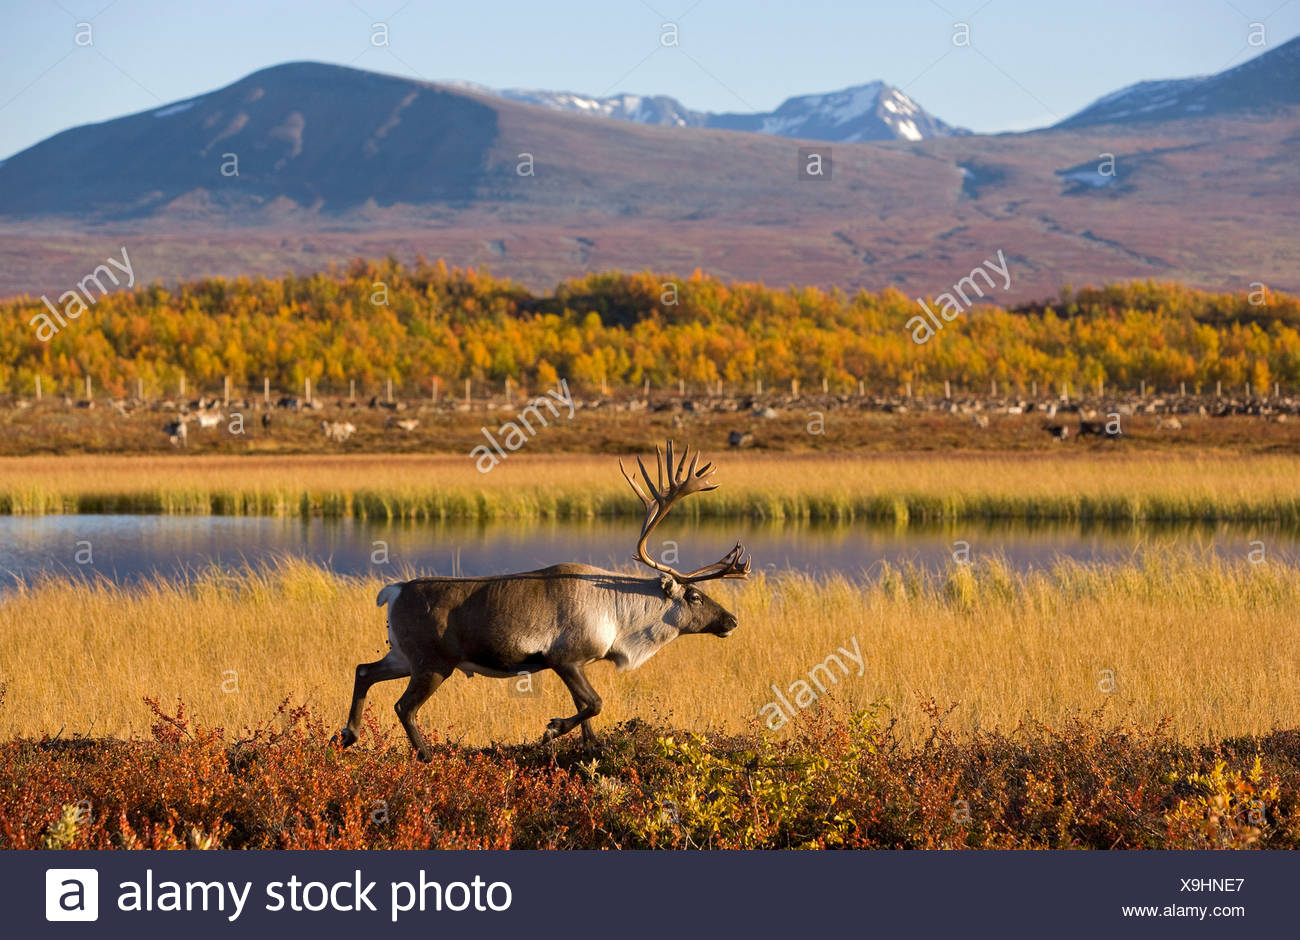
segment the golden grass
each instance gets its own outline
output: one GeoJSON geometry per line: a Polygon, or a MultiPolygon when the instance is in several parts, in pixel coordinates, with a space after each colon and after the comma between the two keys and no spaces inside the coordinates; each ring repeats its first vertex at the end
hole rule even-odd
{"type": "MultiPolygon", "coordinates": [[[[682,637],[634,673],[617,674],[605,663],[589,670],[605,704],[600,724],[644,716],[692,730],[745,728],[774,697],[773,684],[783,692],[855,637],[866,661],[862,676],[846,657],[831,691],[854,708],[884,702],[912,733],[926,726],[916,706],[922,696],[958,705],[950,719],[958,729],[1012,727],[1026,713],[1052,724],[1074,709],[1108,708],[1141,726],[1171,717],[1175,736],[1195,742],[1300,723],[1300,581],[1291,567],[1158,553],[1116,565],[1092,568],[1064,561],[1045,571],[1017,575],[998,562],[955,568],[940,577],[890,570],[874,585],[788,574],[714,588],[714,596],[737,611],[742,626],[732,638],[682,637]]],[[[0,712],[0,736],[49,734],[142,735],[150,722],[141,697],[183,698],[193,713],[235,737],[245,726],[262,722],[287,695],[344,720],[355,663],[377,659],[386,647],[382,614],[373,605],[381,581],[344,579],[302,562],[287,562],[271,572],[209,572],[188,585],[160,580],[133,589],[45,580],[21,587],[0,601],[0,681],[8,688],[0,712]]],[[[424,726],[466,743],[535,741],[550,717],[573,711],[560,683],[549,672],[537,678],[541,697],[513,697],[509,681],[454,676],[421,712],[424,726]]],[[[385,728],[396,727],[391,708],[405,682],[376,685],[369,700],[385,728]]]]}
{"type": "MultiPolygon", "coordinates": [[[[1300,457],[1146,456],[1069,452],[1059,454],[945,457],[910,455],[880,457],[804,455],[712,454],[720,463],[718,491],[683,505],[682,515],[831,520],[876,519],[903,523],[918,519],[990,518],[1151,520],[1300,521],[1300,457]]],[[[618,473],[613,457],[518,454],[485,475],[478,472],[467,456],[311,456],[25,457],[0,459],[0,513],[125,512],[239,515],[315,515],[389,519],[508,519],[575,518],[640,512],[618,473]]]]}

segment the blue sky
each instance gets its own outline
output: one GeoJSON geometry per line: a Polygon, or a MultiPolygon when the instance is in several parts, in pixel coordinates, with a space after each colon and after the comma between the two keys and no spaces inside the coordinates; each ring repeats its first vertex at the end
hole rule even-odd
{"type": "Polygon", "coordinates": [[[692,108],[711,110],[769,110],[791,95],[831,90],[880,79],[900,87],[936,117],[983,132],[1024,129],[1052,123],[1116,88],[1139,80],[1205,74],[1235,65],[1300,34],[1300,0],[1072,0],[1068,3],[1018,0],[913,0],[894,2],[671,0],[473,0],[320,0],[316,2],[136,0],[1,0],[0,12],[0,156],[7,156],[63,129],[147,109],[220,87],[262,67],[293,60],[316,60],[434,80],[456,78],[498,87],[516,86],[605,94],[623,91],[670,94],[692,108]],[[1251,22],[1263,22],[1265,47],[1249,45],[1251,22]],[[387,24],[388,46],[372,45],[373,23],[387,24]],[[969,46],[954,45],[955,23],[969,24],[969,46]],[[677,46],[662,45],[663,23],[676,23],[677,46]]]}

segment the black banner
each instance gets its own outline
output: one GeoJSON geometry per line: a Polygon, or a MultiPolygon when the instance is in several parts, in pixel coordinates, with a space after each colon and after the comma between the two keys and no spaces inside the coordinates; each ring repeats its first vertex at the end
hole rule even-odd
{"type": "Polygon", "coordinates": [[[809,852],[599,853],[577,852],[98,852],[0,853],[6,936],[100,936],[271,937],[287,930],[308,930],[313,939],[365,935],[430,936],[449,928],[482,938],[612,933],[619,937],[783,936],[903,934],[925,938],[946,931],[996,930],[998,936],[1111,937],[1232,936],[1261,931],[1295,932],[1300,856],[1288,853],[902,852],[820,853],[809,852]]]}

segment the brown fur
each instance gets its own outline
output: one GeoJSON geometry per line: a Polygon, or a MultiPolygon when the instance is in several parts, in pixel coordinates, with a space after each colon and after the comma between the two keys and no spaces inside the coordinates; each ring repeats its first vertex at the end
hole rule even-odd
{"type": "Polygon", "coordinates": [[[396,705],[398,715],[421,760],[429,760],[429,750],[414,720],[418,709],[456,669],[502,678],[551,668],[565,682],[579,711],[573,717],[552,719],[543,740],[566,733],[580,723],[587,746],[596,744],[589,722],[600,710],[601,700],[585,677],[582,667],[600,660],[611,660],[621,669],[635,667],[680,634],[709,633],[725,636],[737,627],[736,617],[696,588],[669,575],[641,578],[580,564],[562,564],[532,572],[483,578],[422,578],[386,587],[378,601],[388,605],[390,653],[378,662],[358,665],[350,718],[338,739],[345,748],[356,741],[366,694],[375,682],[410,676],[409,686],[396,705]]]}

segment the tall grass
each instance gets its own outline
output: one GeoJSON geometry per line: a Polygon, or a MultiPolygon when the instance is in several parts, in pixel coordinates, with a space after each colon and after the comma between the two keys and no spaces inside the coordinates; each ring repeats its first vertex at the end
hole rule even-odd
{"type": "MultiPolygon", "coordinates": [[[[956,705],[948,721],[954,729],[1012,728],[1029,714],[1050,724],[1068,713],[1105,707],[1121,719],[1148,727],[1168,716],[1176,737],[1195,742],[1300,724],[1300,582],[1293,568],[1155,551],[1116,565],[1092,566],[1062,561],[1045,570],[1019,574],[997,560],[938,573],[887,568],[871,583],[790,573],[716,586],[711,593],[738,613],[741,627],[732,638],[690,637],[679,639],[635,672],[617,675],[604,663],[590,671],[606,705],[600,723],[641,717],[692,730],[740,731],[758,725],[779,692],[793,702],[791,687],[843,647],[863,653],[862,669],[841,653],[824,694],[852,707],[881,706],[899,718],[904,734],[925,729],[916,704],[925,698],[956,705]]],[[[373,605],[381,581],[339,577],[306,563],[287,561],[274,570],[205,571],[186,583],[158,579],[133,588],[48,578],[23,585],[0,601],[0,681],[8,688],[0,714],[0,737],[41,733],[138,735],[149,728],[142,698],[183,699],[204,721],[234,734],[261,721],[287,696],[343,721],[355,663],[377,659],[386,649],[383,615],[373,605]]],[[[425,726],[467,743],[535,741],[550,717],[573,712],[563,686],[549,673],[536,677],[538,696],[512,694],[511,682],[456,675],[421,713],[425,726]]],[[[377,685],[370,700],[383,727],[394,726],[391,707],[405,683],[377,685]]],[[[781,733],[798,726],[808,712],[795,706],[781,733]]]]}
{"type": "MultiPolygon", "coordinates": [[[[719,490],[680,507],[681,515],[782,520],[910,522],[969,519],[1017,519],[1076,521],[1198,521],[1300,523],[1300,460],[1292,457],[1150,457],[1070,454],[1009,457],[839,457],[835,456],[722,455],[719,490]]],[[[641,507],[628,492],[611,457],[516,455],[488,474],[479,474],[467,457],[448,456],[267,457],[41,457],[0,459],[0,514],[107,513],[331,517],[391,520],[569,519],[638,514],[641,507]]]]}

